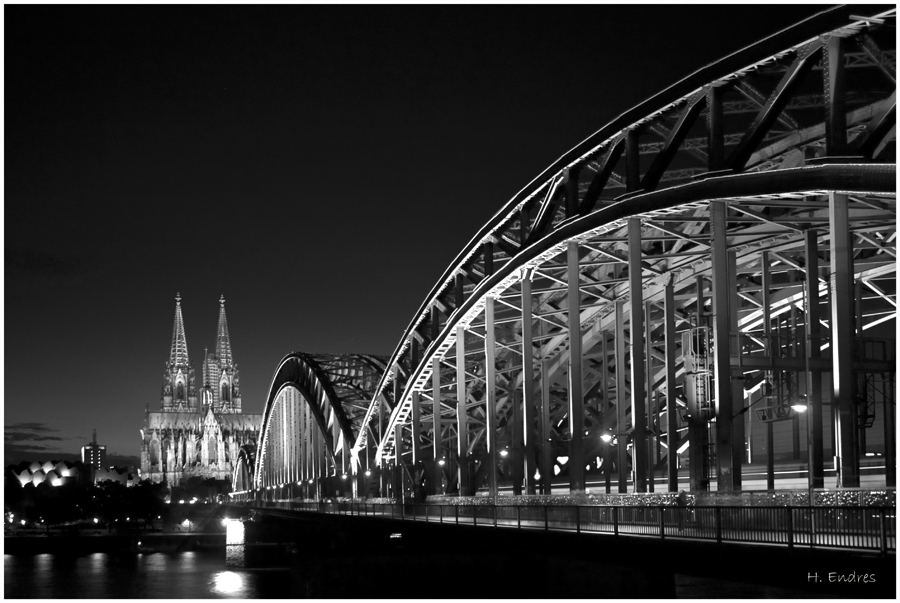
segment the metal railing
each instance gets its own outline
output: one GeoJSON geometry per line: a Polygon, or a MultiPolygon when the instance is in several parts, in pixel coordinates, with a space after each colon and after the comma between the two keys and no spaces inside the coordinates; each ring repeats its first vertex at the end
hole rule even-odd
{"type": "MultiPolygon", "coordinates": [[[[454,505],[276,501],[262,504],[261,509],[276,509],[471,526],[585,533],[599,533],[630,536],[765,544],[798,547],[878,550],[883,554],[896,550],[896,516],[894,507],[698,507],[622,506],[454,505]]],[[[261,503],[249,503],[259,509],[261,503]]]]}

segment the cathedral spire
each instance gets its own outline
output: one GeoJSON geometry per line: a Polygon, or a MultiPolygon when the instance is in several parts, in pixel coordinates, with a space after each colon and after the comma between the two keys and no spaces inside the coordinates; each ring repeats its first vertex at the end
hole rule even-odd
{"type": "Polygon", "coordinates": [[[233,363],[231,347],[227,324],[225,309],[225,299],[223,294],[220,298],[220,310],[218,326],[216,353],[220,363],[225,366],[231,366],[233,363]]]}
{"type": "Polygon", "coordinates": [[[170,365],[178,366],[180,365],[187,366],[189,363],[187,345],[180,303],[181,299],[180,293],[176,293],[176,302],[175,319],[170,357],[170,365]]]}

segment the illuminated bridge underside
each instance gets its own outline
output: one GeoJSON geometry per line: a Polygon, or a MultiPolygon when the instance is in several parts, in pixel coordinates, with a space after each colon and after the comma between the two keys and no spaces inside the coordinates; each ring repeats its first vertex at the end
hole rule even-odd
{"type": "Polygon", "coordinates": [[[809,460],[811,486],[823,487],[825,458],[837,456],[839,486],[859,486],[862,458],[878,453],[887,485],[894,485],[894,336],[896,309],[895,9],[888,6],[862,14],[852,6],[833,8],[701,70],[613,121],[553,164],[505,205],[460,253],[424,301],[389,361],[355,434],[354,455],[380,467],[381,494],[473,492],[479,488],[548,493],[554,475],[577,493],[591,481],[614,478],[619,492],[652,490],[654,475],[675,489],[678,468],[689,468],[690,489],[740,490],[743,462],[761,463],[771,489],[774,459],[809,460]]]}
{"type": "MultiPolygon", "coordinates": [[[[272,380],[263,417],[263,430],[252,476],[254,489],[290,488],[291,495],[313,497],[334,493],[350,494],[357,485],[347,478],[352,466],[350,446],[357,438],[377,384],[384,371],[386,359],[367,355],[337,355],[292,353],[281,361],[272,380]]],[[[235,492],[244,492],[236,487],[235,492]]]]}

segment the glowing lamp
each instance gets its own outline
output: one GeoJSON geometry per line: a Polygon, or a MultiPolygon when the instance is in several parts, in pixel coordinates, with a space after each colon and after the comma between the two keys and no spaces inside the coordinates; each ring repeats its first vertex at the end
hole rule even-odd
{"type": "Polygon", "coordinates": [[[612,435],[608,433],[605,433],[601,435],[601,440],[606,443],[608,443],[612,441],[612,435]]]}
{"type": "Polygon", "coordinates": [[[501,457],[505,457],[508,456],[509,452],[507,449],[502,449],[499,454],[500,454],[501,457]]]}

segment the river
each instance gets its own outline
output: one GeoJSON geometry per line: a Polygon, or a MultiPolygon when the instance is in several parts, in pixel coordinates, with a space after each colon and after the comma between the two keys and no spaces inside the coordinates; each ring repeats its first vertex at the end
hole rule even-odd
{"type": "Polygon", "coordinates": [[[298,596],[286,570],[232,570],[225,567],[224,550],[215,549],[178,553],[136,553],[131,552],[95,553],[80,556],[63,554],[4,555],[4,598],[34,598],[43,599],[76,598],[100,599],[111,598],[195,599],[208,598],[282,598],[298,596]]]}

